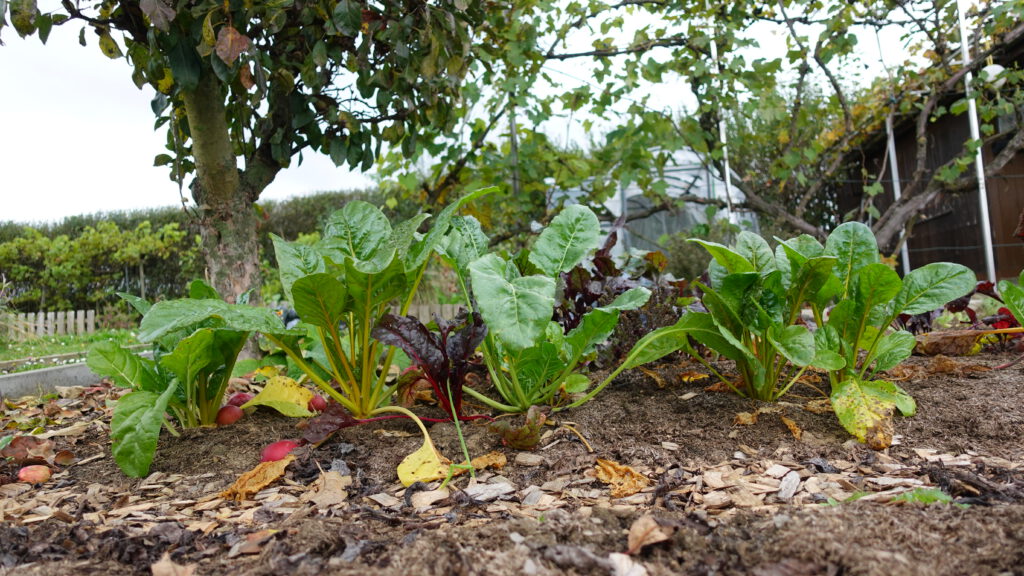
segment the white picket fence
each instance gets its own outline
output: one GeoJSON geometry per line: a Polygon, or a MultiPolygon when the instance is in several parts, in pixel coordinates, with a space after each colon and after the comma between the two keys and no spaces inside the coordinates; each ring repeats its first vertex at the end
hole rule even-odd
{"type": "Polygon", "coordinates": [[[425,324],[433,320],[433,314],[438,314],[442,319],[449,320],[454,319],[461,305],[447,304],[412,304],[407,314],[418,318],[425,324]]]}
{"type": "MultiPolygon", "coordinates": [[[[28,313],[11,314],[0,323],[0,331],[4,332],[8,340],[21,341],[45,336],[64,335],[81,335],[93,333],[97,328],[97,317],[96,310],[68,311],[28,313]]],[[[461,306],[450,304],[412,304],[407,314],[417,317],[426,323],[432,320],[435,313],[448,320],[454,319],[461,306]]]]}
{"type": "Polygon", "coordinates": [[[13,314],[9,316],[11,326],[3,326],[7,332],[8,338],[15,340],[26,340],[43,336],[66,335],[82,335],[95,332],[97,327],[96,310],[67,311],[28,313],[13,314]]]}

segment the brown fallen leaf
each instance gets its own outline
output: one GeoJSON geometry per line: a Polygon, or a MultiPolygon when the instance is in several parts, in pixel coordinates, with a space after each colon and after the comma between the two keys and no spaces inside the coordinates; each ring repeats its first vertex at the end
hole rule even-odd
{"type": "Polygon", "coordinates": [[[296,457],[289,453],[285,458],[277,461],[261,463],[251,470],[242,474],[233,485],[222,492],[219,496],[225,499],[233,499],[237,501],[242,501],[248,499],[253,495],[282,477],[287,467],[296,457]]]}
{"type": "Polygon", "coordinates": [[[195,572],[196,568],[196,564],[179,565],[172,561],[168,552],[165,552],[160,560],[150,566],[152,576],[192,576],[195,572]]]}
{"type": "Polygon", "coordinates": [[[471,464],[475,470],[481,470],[489,468],[500,470],[507,464],[507,456],[503,453],[496,451],[491,452],[472,459],[471,464]]]}
{"type": "Polygon", "coordinates": [[[740,412],[735,415],[733,421],[733,426],[749,426],[757,423],[759,412],[755,410],[754,412],[740,412]]]}
{"type": "Polygon", "coordinates": [[[955,356],[962,356],[971,354],[977,351],[978,340],[989,332],[977,330],[952,330],[948,331],[935,331],[916,336],[917,342],[914,349],[914,353],[930,356],[942,355],[955,356]]]}
{"type": "Polygon", "coordinates": [[[347,488],[353,484],[352,476],[343,476],[337,471],[322,472],[318,479],[310,485],[310,490],[306,492],[300,497],[301,501],[313,503],[319,509],[325,509],[345,502],[348,497],[347,488]]]}
{"type": "Polygon", "coordinates": [[[596,476],[598,480],[611,485],[610,495],[615,498],[623,498],[637,493],[649,485],[649,479],[628,466],[623,465],[616,462],[598,458],[596,466],[596,476]]]}
{"type": "Polygon", "coordinates": [[[628,547],[627,554],[636,554],[643,548],[650,545],[669,540],[674,532],[674,528],[660,525],[653,515],[647,514],[634,521],[629,530],[628,537],[628,547]]]}
{"type": "Polygon", "coordinates": [[[228,558],[234,558],[241,555],[252,555],[259,554],[262,550],[263,545],[274,537],[278,530],[272,529],[265,529],[254,533],[247,534],[244,539],[233,545],[228,554],[228,558]]]}
{"type": "Polygon", "coordinates": [[[807,402],[803,407],[805,410],[816,414],[827,414],[833,412],[833,408],[830,399],[826,398],[820,398],[807,402]]]}
{"type": "Polygon", "coordinates": [[[795,421],[785,416],[780,415],[780,419],[783,423],[797,440],[801,439],[803,431],[795,421]]]}

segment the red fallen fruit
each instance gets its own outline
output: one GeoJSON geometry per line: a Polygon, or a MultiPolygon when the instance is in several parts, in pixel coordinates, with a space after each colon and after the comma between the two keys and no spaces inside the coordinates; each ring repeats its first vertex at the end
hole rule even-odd
{"type": "Polygon", "coordinates": [[[268,462],[277,461],[283,459],[286,455],[299,446],[297,442],[293,440],[283,440],[271,444],[265,447],[262,452],[261,458],[261,462],[268,462]]]}
{"type": "Polygon", "coordinates": [[[308,403],[308,410],[316,412],[323,412],[327,407],[327,400],[322,396],[317,394],[310,399],[308,403]]]}
{"type": "Polygon", "coordinates": [[[18,476],[19,481],[33,484],[37,484],[47,482],[51,477],[51,472],[50,468],[44,465],[30,465],[19,469],[18,476]]]}
{"type": "Polygon", "coordinates": [[[226,426],[234,423],[240,419],[244,414],[243,410],[237,406],[228,404],[224,406],[219,410],[216,419],[217,426],[226,426]]]}
{"type": "Polygon", "coordinates": [[[250,393],[242,392],[237,392],[231,396],[227,402],[228,405],[235,406],[239,407],[253,399],[254,395],[250,393]]]}

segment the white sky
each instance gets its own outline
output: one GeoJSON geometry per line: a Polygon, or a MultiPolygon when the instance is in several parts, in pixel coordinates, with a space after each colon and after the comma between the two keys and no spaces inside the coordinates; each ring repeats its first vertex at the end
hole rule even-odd
{"type": "MultiPolygon", "coordinates": [[[[0,54],[0,221],[38,222],[57,221],[67,216],[96,212],[180,204],[177,184],[168,179],[168,167],[153,167],[153,157],[165,151],[166,131],[154,132],[155,117],[150,107],[153,89],[138,90],[131,79],[131,67],[125,59],[109,60],[99,51],[94,33],[87,31],[87,47],[78,45],[78,24],[61,27],[55,27],[45,47],[35,36],[22,40],[11,26],[4,26],[0,54]]],[[[300,167],[294,166],[280,173],[260,199],[278,199],[325,190],[354,189],[372,185],[372,181],[364,175],[336,168],[327,156],[307,152],[300,167]]]]}

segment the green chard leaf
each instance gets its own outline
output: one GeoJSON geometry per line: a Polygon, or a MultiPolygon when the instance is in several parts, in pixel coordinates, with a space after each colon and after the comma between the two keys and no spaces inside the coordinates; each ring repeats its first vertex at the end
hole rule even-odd
{"type": "Polygon", "coordinates": [[[115,406],[111,422],[112,452],[115,460],[124,473],[131,477],[140,478],[148,475],[150,466],[155,455],[159,434],[164,421],[167,406],[176,391],[176,386],[172,383],[161,393],[142,390],[132,392],[120,398],[115,406]]]}
{"type": "Polygon", "coordinates": [[[904,278],[902,289],[896,297],[894,303],[895,311],[912,315],[931,311],[941,307],[947,303],[972,291],[976,284],[976,278],[973,272],[965,266],[944,262],[935,262],[914,270],[904,278]]]}
{"type": "Polygon", "coordinates": [[[553,314],[556,283],[552,278],[538,276],[520,276],[514,266],[495,254],[488,254],[472,263],[470,268],[473,290],[479,305],[479,311],[494,336],[511,349],[522,349],[534,345],[545,329],[553,314]]]}
{"type": "Polygon", "coordinates": [[[573,204],[563,209],[540,234],[529,256],[529,261],[550,277],[554,277],[560,273],[567,272],[580,263],[587,254],[598,247],[600,236],[600,223],[594,212],[585,206],[573,204]]]}

